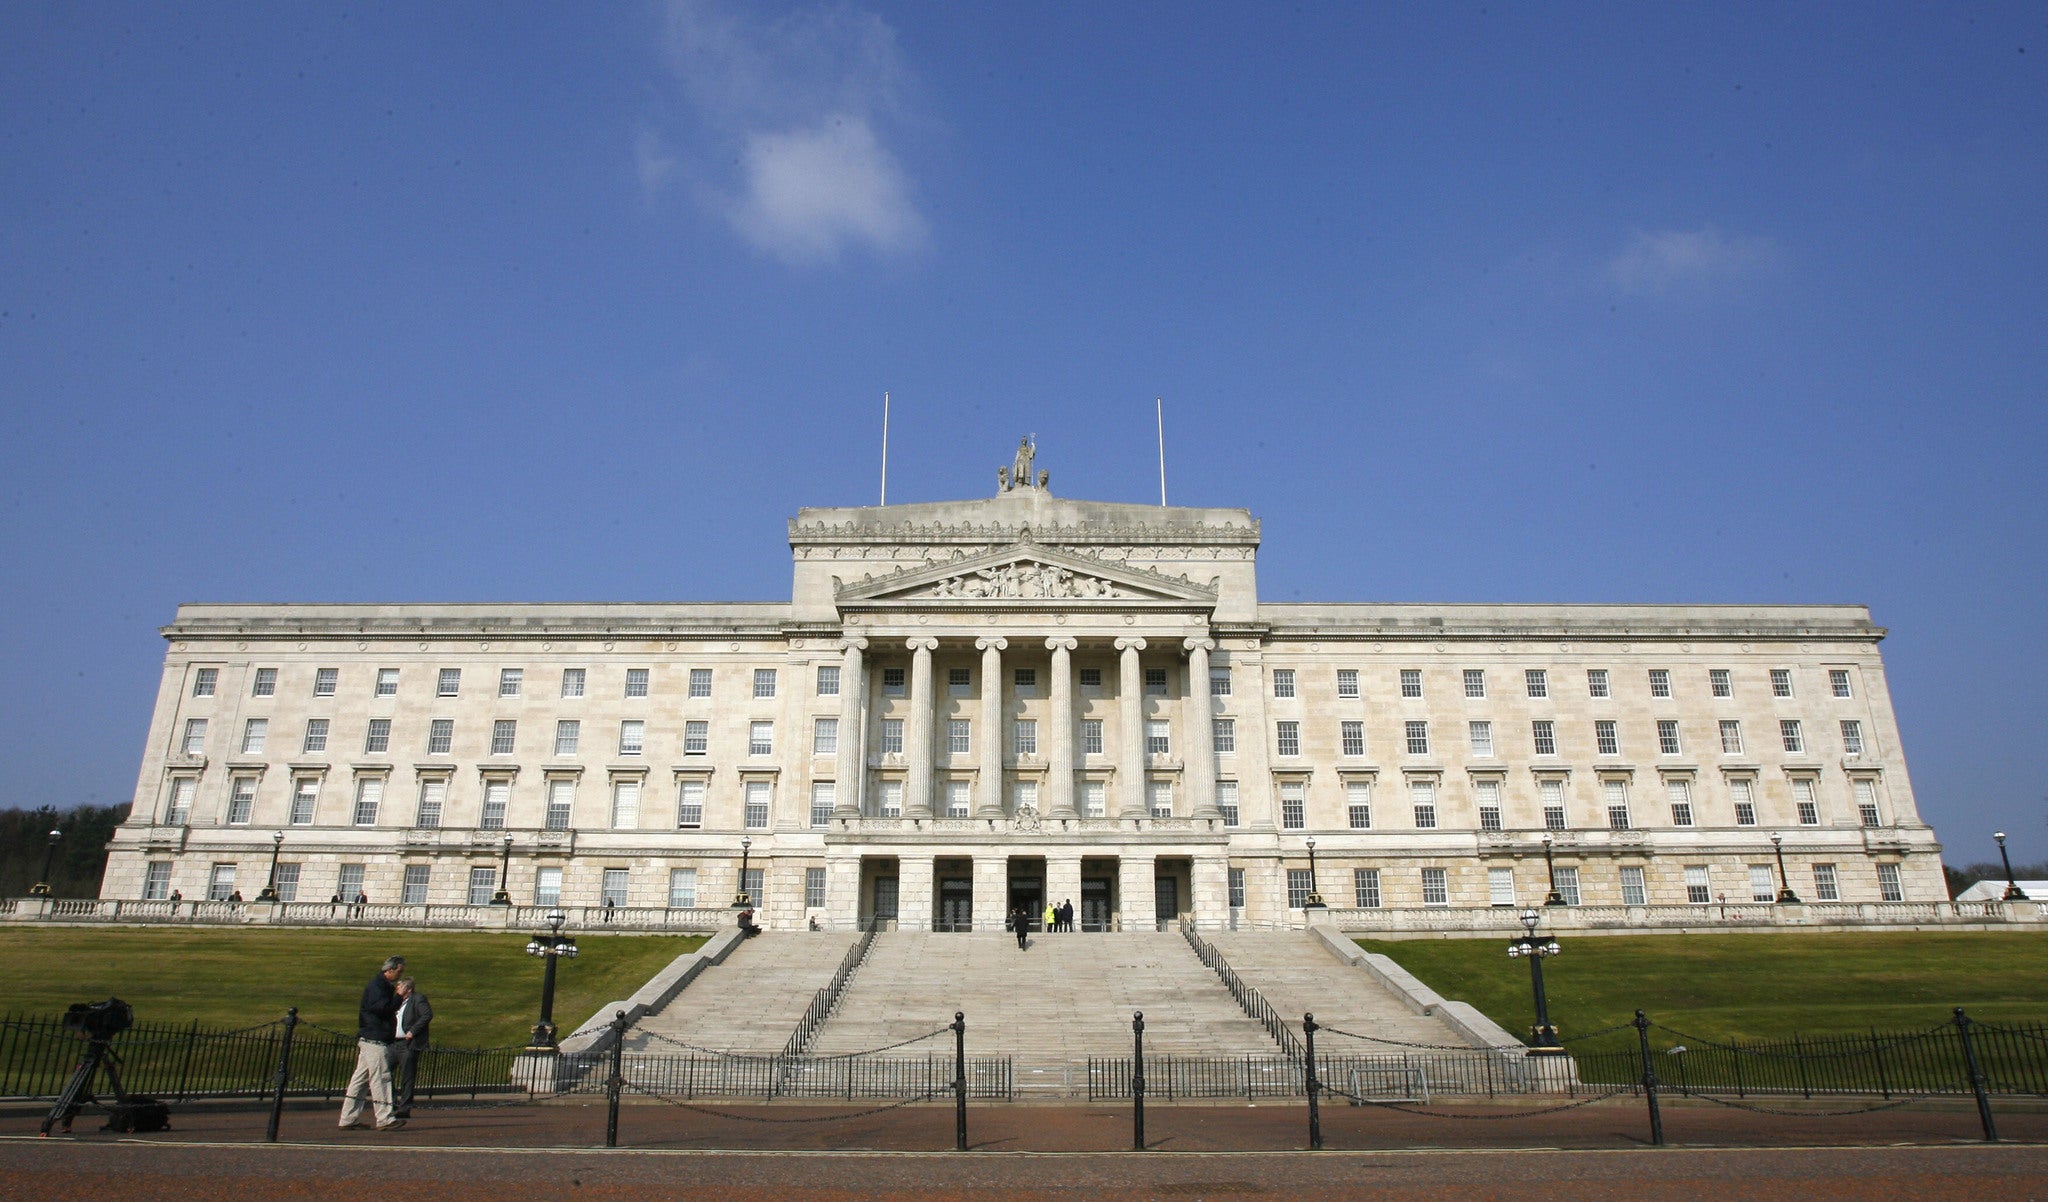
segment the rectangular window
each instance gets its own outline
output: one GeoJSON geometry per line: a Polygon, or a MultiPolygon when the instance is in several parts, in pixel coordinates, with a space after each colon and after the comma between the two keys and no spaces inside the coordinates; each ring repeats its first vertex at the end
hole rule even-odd
{"type": "Polygon", "coordinates": [[[1037,722],[1032,719],[1017,719],[1013,725],[1013,753],[1018,756],[1029,756],[1036,755],[1038,751],[1037,722]]]}
{"type": "Polygon", "coordinates": [[[1608,671],[1604,669],[1587,669],[1588,692],[1591,698],[1598,699],[1608,698],[1610,694],[1608,671]]]}
{"type": "Polygon", "coordinates": [[[1241,868],[1229,868],[1227,872],[1227,887],[1228,891],[1227,904],[1234,909],[1243,909],[1246,904],[1246,893],[1245,870],[1241,868]]]}
{"type": "Polygon", "coordinates": [[[1300,782],[1282,782],[1279,787],[1282,822],[1283,829],[1305,829],[1305,785],[1300,782]]]}
{"type": "Polygon", "coordinates": [[[557,722],[554,750],[554,754],[559,757],[570,757],[578,754],[580,742],[580,720],[562,719],[557,722]]]}
{"type": "Polygon", "coordinates": [[[316,672],[314,691],[314,697],[331,697],[336,695],[338,687],[338,668],[318,668],[316,672]]]}
{"type": "Polygon", "coordinates": [[[490,751],[494,755],[506,755],[513,754],[516,740],[516,720],[494,720],[490,751]]]}
{"type": "Polygon", "coordinates": [[[902,754],[904,745],[904,719],[886,718],[881,721],[881,751],[885,754],[902,754]]]}
{"type": "Polygon", "coordinates": [[[773,722],[769,720],[750,721],[748,751],[749,756],[768,756],[773,754],[773,722]]]}
{"type": "Polygon", "coordinates": [[[1482,780],[1473,783],[1479,819],[1480,828],[1485,831],[1499,831],[1503,829],[1500,782],[1492,780],[1482,780]]]}
{"type": "Polygon", "coordinates": [[[1534,699],[1546,699],[1548,695],[1547,670],[1541,669],[1526,669],[1525,674],[1525,684],[1528,697],[1534,699]]]}
{"type": "Polygon", "coordinates": [[[1561,866],[1556,869],[1556,879],[1557,889],[1566,904],[1576,906],[1581,904],[1581,899],[1578,866],[1561,866]]]}
{"type": "Polygon", "coordinates": [[[1874,781],[1867,779],[1855,779],[1852,784],[1861,825],[1867,828],[1874,828],[1882,825],[1874,781]]]}
{"type": "Polygon", "coordinates": [[[1418,829],[1434,829],[1438,826],[1434,783],[1427,781],[1410,782],[1411,801],[1413,812],[1414,826],[1418,829]]]}
{"type": "Polygon", "coordinates": [[[469,873],[468,904],[472,906],[488,905],[496,889],[496,867],[482,867],[472,866],[469,873]]]}
{"type": "Polygon", "coordinates": [[[319,779],[314,777],[302,777],[294,780],[294,789],[289,818],[291,824],[296,826],[311,825],[316,816],[319,779]]]}
{"type": "Polygon", "coordinates": [[[1082,754],[1087,755],[1100,755],[1104,752],[1103,733],[1103,721],[1099,719],[1082,719],[1081,724],[1081,736],[1082,754]]]}
{"type": "Polygon", "coordinates": [[[745,781],[744,798],[744,824],[749,829],[766,829],[769,824],[770,796],[770,783],[762,780],[745,781]]]}
{"type": "Polygon", "coordinates": [[[1812,866],[1814,882],[1815,900],[1822,902],[1838,902],[1840,898],[1836,868],[1833,863],[1817,863],[1812,866]]]}
{"type": "Polygon", "coordinates": [[[1038,787],[1035,781],[1018,781],[1013,784],[1013,810],[1018,813],[1027,808],[1036,809],[1038,800],[1038,787]]]}
{"type": "Polygon", "coordinates": [[[323,718],[316,718],[307,720],[302,743],[302,752],[310,754],[326,752],[330,720],[323,718]]]}
{"type": "Polygon", "coordinates": [[[546,807],[544,815],[544,828],[548,830],[564,831],[571,829],[576,781],[570,778],[557,778],[547,781],[546,807]]]}
{"type": "Polygon", "coordinates": [[[1217,718],[1212,720],[1212,738],[1215,754],[1222,755],[1235,753],[1235,724],[1233,718],[1217,718]]]}
{"type": "Polygon", "coordinates": [[[1798,778],[1791,781],[1798,822],[1802,825],[1813,826],[1819,824],[1819,818],[1815,783],[1812,779],[1798,778]]]}
{"type": "Polygon", "coordinates": [[[1694,822],[1689,783],[1681,779],[1673,779],[1666,782],[1667,794],[1671,808],[1672,822],[1675,827],[1692,827],[1694,822]]]}
{"type": "Polygon", "coordinates": [[[765,891],[764,868],[749,868],[743,871],[742,882],[742,891],[754,902],[765,909],[767,902],[765,891]]]}
{"type": "Polygon", "coordinates": [[[1889,863],[1880,863],[1875,866],[1880,890],[1880,899],[1885,902],[1901,902],[1905,900],[1898,865],[1889,863]]]}
{"type": "Polygon", "coordinates": [[[165,812],[165,825],[182,826],[188,823],[192,800],[196,792],[196,779],[189,777],[177,777],[172,780],[170,793],[165,812]]]}
{"type": "Polygon", "coordinates": [[[1488,871],[1488,882],[1489,902],[1490,906],[1513,907],[1516,902],[1513,871],[1510,867],[1490,867],[1488,871]]]}
{"type": "MultiPolygon", "coordinates": [[[[1216,799],[1225,827],[1234,828],[1240,824],[1239,795],[1238,781],[1217,781],[1216,786],[1216,799]]],[[[1087,787],[1098,792],[1103,791],[1103,782],[1090,781],[1087,787]]],[[[1103,816],[1098,813],[1090,816],[1103,816]]]]}
{"type": "Polygon", "coordinates": [[[1779,668],[1770,669],[1770,678],[1773,696],[1777,698],[1791,698],[1793,693],[1791,669],[1779,668]]]}
{"type": "Polygon", "coordinates": [[[403,875],[401,893],[401,903],[408,905],[423,905],[428,903],[431,877],[431,866],[424,864],[406,865],[403,875]]]}
{"type": "Polygon", "coordinates": [[[697,870],[693,868],[671,868],[669,879],[669,904],[671,908],[683,909],[694,908],[697,904],[697,870]]]}
{"type": "Polygon", "coordinates": [[[840,695],[840,665],[818,665],[816,672],[816,695],[822,697],[835,697],[840,695]]]}
{"type": "Polygon", "coordinates": [[[553,908],[560,905],[563,875],[563,869],[559,867],[541,867],[536,872],[534,896],[534,906],[539,907],[553,908]]]}
{"type": "Polygon", "coordinates": [[[605,868],[602,873],[599,903],[607,907],[623,907],[627,904],[630,879],[629,870],[624,868],[605,868]]]}
{"type": "Polygon", "coordinates": [[[180,750],[183,755],[196,756],[203,754],[207,727],[207,718],[191,718],[186,721],[180,750]]]}
{"type": "Polygon", "coordinates": [[[501,668],[500,673],[498,696],[502,698],[517,698],[521,696],[523,685],[523,668],[501,668]]]}
{"type": "Polygon", "coordinates": [[[1681,746],[1679,732],[1679,723],[1675,720],[1658,720],[1657,725],[1660,755],[1677,755],[1681,753],[1681,746]]]}
{"type": "Polygon", "coordinates": [[[678,783],[677,825],[679,829],[696,829],[702,826],[706,784],[703,780],[689,779],[678,783]]]}
{"type": "Polygon", "coordinates": [[[1670,673],[1668,669],[1657,668],[1648,670],[1650,696],[1654,699],[1669,699],[1671,695],[1670,673]]]}
{"type": "Polygon", "coordinates": [[[434,829],[441,826],[448,788],[448,779],[440,777],[422,780],[416,815],[416,827],[422,829],[434,829]]]}
{"type": "MultiPolygon", "coordinates": [[[[1106,782],[1099,780],[1083,781],[1082,790],[1082,816],[1092,818],[1106,817],[1106,782]]],[[[1218,782],[1219,809],[1221,809],[1225,790],[1223,786],[1227,783],[1232,811],[1225,811],[1225,825],[1234,825],[1229,815],[1234,811],[1236,796],[1235,782],[1218,782]]]]}
{"type": "Polygon", "coordinates": [[[838,719],[834,717],[817,717],[813,723],[813,756],[832,756],[838,754],[838,719]]]}
{"type": "Polygon", "coordinates": [[[1788,753],[1803,753],[1803,739],[1799,719],[1780,720],[1781,738],[1784,750],[1788,753]]]}
{"type": "Polygon", "coordinates": [[[1083,696],[1089,698],[1100,698],[1103,694],[1103,676],[1101,668],[1078,668],[1079,685],[1083,696]]]}
{"type": "Polygon", "coordinates": [[[1427,721],[1406,721],[1405,726],[1405,742],[1408,755],[1427,755],[1429,751],[1427,721]]]}
{"type": "Polygon", "coordinates": [[[1156,780],[1148,782],[1148,811],[1153,818],[1169,818],[1173,816],[1173,796],[1171,781],[1156,780]]]}
{"type": "Polygon", "coordinates": [[[1647,894],[1643,867],[1625,866],[1620,869],[1620,877],[1622,905],[1639,907],[1647,904],[1647,894]]]}
{"type": "Polygon", "coordinates": [[[444,697],[454,697],[459,695],[461,672],[460,668],[443,668],[439,670],[437,681],[437,696],[444,697]]]}
{"type": "Polygon", "coordinates": [[[620,727],[618,754],[625,756],[638,756],[644,751],[645,720],[622,720],[620,727]]]}
{"type": "Polygon", "coordinates": [[[1400,669],[1399,674],[1399,684],[1400,694],[1403,698],[1418,699],[1423,696],[1421,673],[1419,669],[1400,669]]]}
{"type": "Polygon", "coordinates": [[[509,800],[510,784],[509,780],[489,780],[484,783],[484,791],[479,823],[479,829],[504,829],[509,800]]]}
{"type": "Polygon", "coordinates": [[[170,861],[150,861],[146,867],[141,900],[166,900],[168,896],[172,865],[170,861]]]}
{"type": "Polygon", "coordinates": [[[241,753],[247,755],[262,755],[267,739],[268,720],[264,718],[251,718],[246,720],[241,745],[241,753]]]}
{"type": "Polygon", "coordinates": [[[1848,670],[1842,669],[1831,669],[1829,673],[1832,695],[1837,698],[1847,699],[1852,697],[1850,674],[1848,670]]]}
{"type": "Polygon", "coordinates": [[[1351,781],[1346,783],[1346,799],[1347,821],[1349,829],[1370,829],[1372,825],[1371,792],[1371,783],[1366,781],[1351,781]]]}
{"type": "Polygon", "coordinates": [[[253,805],[255,789],[255,779],[251,777],[234,777],[231,783],[227,820],[230,825],[245,825],[249,822],[253,805]]]}
{"type": "Polygon", "coordinates": [[[1273,695],[1277,698],[1292,698],[1296,696],[1295,670],[1290,668],[1275,668],[1272,673],[1273,695]]]}
{"type": "Polygon", "coordinates": [[[1743,744],[1740,721],[1736,720],[1720,720],[1719,725],[1721,747],[1724,754],[1740,755],[1743,750],[1743,744]]]}
{"type": "Polygon", "coordinates": [[[1752,902],[1768,903],[1774,901],[1776,896],[1776,885],[1771,865],[1767,864],[1753,864],[1748,866],[1749,885],[1752,902]]]}
{"type": "Polygon", "coordinates": [[[337,893],[346,900],[352,901],[365,896],[364,884],[365,866],[358,863],[344,863],[339,866],[337,893]]]}
{"type": "Polygon", "coordinates": [[[610,826],[614,829],[636,829],[639,824],[639,810],[642,785],[638,778],[614,780],[610,826]]]}
{"type": "Polygon", "coordinates": [[[1625,782],[1617,780],[1607,780],[1602,783],[1609,828],[1616,830],[1630,829],[1630,818],[1628,806],[1627,789],[1625,782]]]}
{"type": "Polygon", "coordinates": [[[1712,902],[1710,879],[1708,865],[1688,865],[1683,868],[1688,903],[1695,905],[1706,905],[1712,902]]]}
{"type": "Polygon", "coordinates": [[[1840,729],[1844,756],[1860,756],[1863,752],[1863,739],[1859,720],[1841,720],[1840,729]]]}
{"type": "Polygon", "coordinates": [[[1035,668],[1016,668],[1013,673],[1013,683],[1015,695],[1020,698],[1035,698],[1037,694],[1037,683],[1035,668]]]}
{"type": "Polygon", "coordinates": [[[1360,721],[1343,721],[1340,725],[1340,738],[1341,752],[1344,756],[1361,757],[1366,754],[1364,723],[1360,721]]]}
{"type": "Polygon", "coordinates": [[[1423,900],[1424,907],[1440,908],[1449,906],[1447,870],[1443,868],[1423,868],[1421,872],[1423,900]]]}
{"type": "Polygon", "coordinates": [[[1353,870],[1354,890],[1354,903],[1357,908],[1366,909],[1378,909],[1382,904],[1379,869],[1375,868],[1357,868],[1353,870]]]}
{"type": "Polygon", "coordinates": [[[1147,753],[1153,755],[1167,755],[1171,753],[1170,723],[1166,720],[1147,720],[1145,724],[1146,744],[1147,753]]]}
{"type": "Polygon", "coordinates": [[[1360,697],[1359,674],[1356,669],[1338,669],[1336,673],[1336,689],[1338,698],[1351,699],[1360,697]]]}
{"type": "Polygon", "coordinates": [[[1485,676],[1484,669],[1464,669],[1463,674],[1463,681],[1465,696],[1469,699],[1484,699],[1486,695],[1485,676]]]}
{"type": "Polygon", "coordinates": [[[583,668],[564,668],[562,672],[561,679],[560,696],[565,699],[574,699],[584,697],[586,690],[587,670],[583,668]]]}
{"type": "Polygon", "coordinates": [[[1293,909],[1304,908],[1313,889],[1312,873],[1307,869],[1287,869],[1287,886],[1288,906],[1293,909]]]}
{"type": "Polygon", "coordinates": [[[1728,781],[1736,824],[1740,826],[1755,826],[1756,820],[1752,782],[1746,778],[1733,778],[1728,781]]]}
{"type": "Polygon", "coordinates": [[[826,869],[822,867],[808,867],[806,871],[805,888],[805,905],[809,908],[823,908],[826,904],[826,869]]]}
{"type": "Polygon", "coordinates": [[[1487,720],[1473,720],[1468,723],[1468,733],[1472,756],[1479,758],[1490,758],[1494,756],[1494,749],[1491,722],[1487,720]]]}
{"type": "Polygon", "coordinates": [[[366,754],[388,754],[391,728],[391,719],[385,718],[370,719],[366,728],[365,745],[364,749],[366,754]]]}
{"type": "Polygon", "coordinates": [[[708,751],[708,720],[692,720],[685,723],[683,745],[684,755],[705,755],[708,751]]]}
{"type": "Polygon", "coordinates": [[[207,899],[213,901],[228,901],[235,891],[236,864],[214,864],[210,872],[207,899]]]}
{"type": "Polygon", "coordinates": [[[972,676],[970,668],[960,667],[948,668],[947,681],[948,695],[955,698],[965,698],[972,695],[972,676]]]}
{"type": "Polygon", "coordinates": [[[1168,687],[1167,670],[1163,668],[1145,668],[1144,673],[1144,691],[1147,696],[1164,697],[1168,695],[1168,687]]]}
{"type": "Polygon", "coordinates": [[[1602,719],[1595,722],[1596,745],[1596,753],[1600,755],[1619,755],[1619,746],[1617,724],[1615,720],[1602,719]]]}
{"type": "Polygon", "coordinates": [[[649,697],[650,670],[646,668],[627,668],[625,675],[623,697],[631,699],[649,697]]]}
{"type": "Polygon", "coordinates": [[[959,819],[969,817],[971,812],[970,786],[966,780],[949,780],[945,782],[946,817],[959,819]]]}
{"type": "Polygon", "coordinates": [[[772,668],[756,668],[753,672],[752,696],[757,699],[769,699],[777,696],[777,670],[772,668]]]}
{"type": "Polygon", "coordinates": [[[1715,698],[1723,699],[1732,697],[1732,685],[1729,669],[1709,669],[1711,695],[1715,698]]]}
{"type": "Polygon", "coordinates": [[[902,697],[906,695],[906,669],[899,667],[884,667],[881,673],[882,692],[885,697],[902,697]]]}
{"type": "Polygon", "coordinates": [[[1533,754],[1548,756],[1557,754],[1553,720],[1533,720],[1532,725],[1533,754]]]}
{"type": "Polygon", "coordinates": [[[832,813],[836,803],[836,783],[832,781],[816,781],[811,784],[810,807],[810,825],[814,828],[824,828],[829,826],[832,813]]]}
{"type": "Polygon", "coordinates": [[[252,697],[270,697],[276,694],[277,669],[273,667],[258,668],[255,673],[252,688],[252,697]]]}
{"type": "Polygon", "coordinates": [[[453,719],[431,719],[427,751],[431,754],[450,754],[452,747],[453,719]]]}
{"type": "Polygon", "coordinates": [[[212,697],[216,693],[219,672],[217,668],[208,667],[196,669],[194,676],[193,697],[212,697]]]}
{"type": "Polygon", "coordinates": [[[1213,697],[1232,696],[1231,672],[1227,666],[1212,666],[1210,670],[1210,692],[1213,697]]]}
{"type": "Polygon", "coordinates": [[[708,668],[694,668],[690,670],[688,681],[688,697],[702,699],[712,697],[712,670],[708,668]]]}
{"type": "Polygon", "coordinates": [[[1276,755],[1291,757],[1300,755],[1299,722],[1294,720],[1281,720],[1276,723],[1276,755]]]}
{"type": "Polygon", "coordinates": [[[1543,810],[1545,830],[1566,830],[1568,825],[1562,780],[1544,780],[1539,782],[1539,794],[1543,810]]]}
{"type": "Polygon", "coordinates": [[[365,777],[359,781],[353,815],[353,824],[357,826],[372,826],[376,823],[385,781],[381,776],[365,777]]]}

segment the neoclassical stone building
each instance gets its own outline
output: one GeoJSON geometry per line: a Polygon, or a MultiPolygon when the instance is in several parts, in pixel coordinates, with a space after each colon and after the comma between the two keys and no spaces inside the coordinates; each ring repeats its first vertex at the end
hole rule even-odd
{"type": "Polygon", "coordinates": [[[846,925],[879,917],[906,927],[998,927],[1008,908],[1071,899],[1085,928],[1144,928],[1186,913],[1208,926],[1297,922],[1312,890],[1334,908],[1467,908],[1540,903],[1554,887],[1572,904],[1652,906],[1771,900],[1785,885],[1808,903],[1944,900],[1938,845],[1916,811],[1873,625],[1863,607],[1271,603],[1257,595],[1258,524],[1247,511],[1074,501],[1054,496],[1024,450],[988,500],[804,510],[789,524],[794,586],[784,603],[184,605],[163,632],[170,646],[130,818],[112,845],[104,897],[257,897],[275,852],[284,900],[484,903],[502,887],[519,904],[718,907],[746,888],[769,926],[846,925]]]}

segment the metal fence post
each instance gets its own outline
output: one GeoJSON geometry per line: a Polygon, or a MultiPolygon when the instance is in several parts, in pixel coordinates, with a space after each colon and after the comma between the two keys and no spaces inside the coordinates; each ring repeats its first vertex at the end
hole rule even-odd
{"type": "Polygon", "coordinates": [[[617,1148],[617,1134],[619,1107],[623,1084],[622,1068],[623,1040],[627,1025],[625,1010],[617,1010],[612,1025],[611,1071],[607,1083],[608,1113],[606,1131],[606,1147],[617,1148]]]}
{"type": "Polygon", "coordinates": [[[956,1011],[955,1020],[951,1025],[956,1037],[954,1090],[956,1095],[955,1117],[956,1121],[956,1151],[968,1150],[967,1133],[967,1098],[968,1082],[964,1043],[965,1024],[963,1011],[956,1011]]]}
{"type": "Polygon", "coordinates": [[[1986,1087],[1986,1082],[1978,1061],[1969,1029],[1972,1021],[1960,1006],[1954,1009],[1954,1024],[1958,1030],[1969,1076],[1986,1142],[1997,1142],[1998,1137],[1986,1087]]]}
{"type": "Polygon", "coordinates": [[[1658,1083],[1651,1061],[1647,1033],[1649,1023],[1643,1010],[1637,1009],[1633,1025],[1638,1029],[1642,1069],[1642,1081],[1645,1091],[1653,1145],[1662,1146],[1665,1142],[1657,1093],[1658,1083]]]}
{"type": "Polygon", "coordinates": [[[1312,1150],[1320,1150],[1323,1146],[1319,1107],[1319,1087],[1315,1059],[1314,1031],[1318,1030],[1311,1011],[1304,1014],[1303,1030],[1304,1034],[1306,1074],[1305,1082],[1307,1091],[1310,1145],[1312,1150]]]}
{"type": "Polygon", "coordinates": [[[1134,1041],[1134,1051],[1132,1079],[1133,1115],[1133,1150],[1145,1151],[1144,1112],[1144,1087],[1143,1034],[1144,1024],[1142,1011],[1134,1011],[1133,1023],[1134,1041]]]}
{"type": "Polygon", "coordinates": [[[1890,1094],[1883,1054],[1883,1046],[1873,1025],[1870,1031],[1870,1039],[1881,1092],[1884,1098],[1889,1100],[1890,1094]]]}
{"type": "Polygon", "coordinates": [[[283,1107],[290,1074],[290,1059],[295,1028],[298,1022],[298,1011],[296,1007],[290,1007],[285,1017],[274,1086],[274,1091],[266,1128],[266,1142],[277,1142],[283,1107]]]}
{"type": "Polygon", "coordinates": [[[198,1033],[198,1021],[195,1017],[188,1026],[186,1046],[181,1062],[179,1081],[176,1093],[180,1101],[186,1100],[190,1076],[190,1068],[198,1033]]]}

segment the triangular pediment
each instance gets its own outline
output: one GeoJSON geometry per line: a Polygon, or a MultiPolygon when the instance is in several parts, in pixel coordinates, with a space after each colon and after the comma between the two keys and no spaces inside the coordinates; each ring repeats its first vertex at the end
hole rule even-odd
{"type": "Polygon", "coordinates": [[[1183,578],[1035,544],[1016,543],[979,554],[909,568],[877,578],[840,582],[835,594],[839,604],[964,602],[980,606],[989,602],[1140,603],[1215,604],[1217,591],[1183,578]]]}

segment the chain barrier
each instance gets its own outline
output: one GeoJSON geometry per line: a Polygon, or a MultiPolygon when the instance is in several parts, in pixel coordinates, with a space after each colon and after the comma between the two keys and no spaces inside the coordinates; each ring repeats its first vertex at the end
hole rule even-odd
{"type": "Polygon", "coordinates": [[[1370,1042],[1395,1046],[1443,1052],[1493,1054],[1499,1052],[1518,1053],[1523,1049],[1511,1048],[1476,1047],[1471,1045],[1447,1045],[1406,1041],[1355,1033],[1318,1023],[1316,1032],[1339,1035],[1370,1042]]]}
{"type": "Polygon", "coordinates": [[[1844,1117],[1883,1112],[1940,1095],[1930,1093],[1913,1095],[1877,1105],[1855,1109],[1828,1111],[1776,1109],[1723,1099],[1710,1094],[1676,1089],[1680,1096],[1699,1099],[1731,1109],[1779,1117],[1844,1117]]]}
{"type": "Polygon", "coordinates": [[[1634,1029],[1634,1021],[1625,1021],[1608,1027],[1559,1039],[1561,1044],[1581,1043],[1620,1031],[1634,1029]]]}
{"type": "Polygon", "coordinates": [[[1536,1117],[1565,1112],[1603,1101],[1629,1091],[1633,1086],[1616,1087],[1605,1092],[1552,1107],[1505,1113],[1483,1113],[1479,1114],[1451,1113],[1422,1109],[1418,1104],[1368,1098],[1324,1082],[1318,1083],[1325,1092],[1348,1099],[1356,1104],[1394,1110],[1426,1117],[1487,1121],[1536,1117]]]}
{"type": "MultiPolygon", "coordinates": [[[[1973,1019],[1971,1023],[1983,1030],[2048,1044],[2048,1033],[2038,1029],[2031,1030],[2023,1028],[2009,1027],[1973,1019]]],[[[1946,1023],[1943,1027],[1952,1026],[1952,1023],[1946,1023]]]]}
{"type": "MultiPolygon", "coordinates": [[[[1774,1058],[1810,1061],[1855,1058],[1939,1037],[1941,1032],[1953,1029],[1953,1023],[1944,1023],[1925,1031],[1903,1035],[1884,1042],[1867,1042],[1837,1051],[1784,1050],[1783,1041],[1768,1041],[1761,1049],[1730,1044],[1692,1035],[1652,1020],[1649,1026],[1688,1042],[1688,1047],[1705,1047],[1757,1058],[1774,1058]]],[[[1844,1037],[1834,1036],[1821,1038],[1840,1039],[1844,1037]]]]}
{"type": "Polygon", "coordinates": [[[809,1124],[857,1119],[891,1111],[910,1105],[932,1100],[940,1095],[935,1091],[892,1102],[854,1113],[823,1116],[801,1116],[778,1118],[720,1112],[625,1080],[621,1086],[630,1092],[655,1099],[674,1107],[716,1118],[762,1124],[809,1124]]]}
{"type": "MultiPolygon", "coordinates": [[[[768,1061],[785,1059],[780,1053],[738,1053],[707,1048],[652,1031],[640,1030],[639,1034],[649,1039],[728,1060],[749,1061],[768,1061]]],[[[855,1052],[805,1056],[793,1058],[810,1062],[849,1059],[878,1054],[934,1038],[952,1031],[948,1026],[889,1045],[855,1052]]]]}

